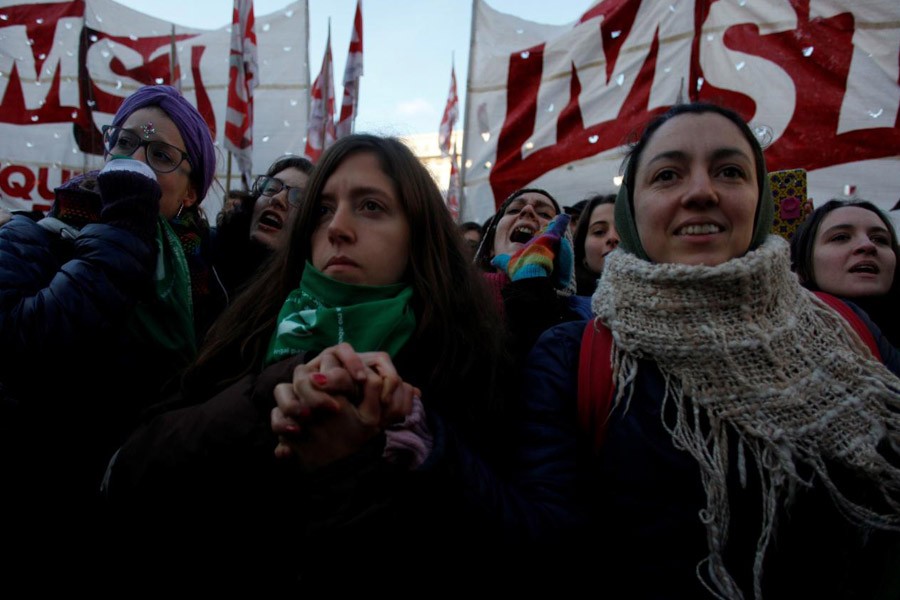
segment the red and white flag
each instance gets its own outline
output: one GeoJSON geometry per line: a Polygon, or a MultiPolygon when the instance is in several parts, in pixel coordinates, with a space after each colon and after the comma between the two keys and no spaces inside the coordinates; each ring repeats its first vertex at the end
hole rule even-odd
{"type": "Polygon", "coordinates": [[[326,149],[335,141],[336,137],[334,118],[335,108],[335,99],[332,56],[329,26],[329,32],[324,56],[320,72],[313,84],[311,92],[311,106],[305,151],[305,155],[313,162],[317,162],[322,153],[326,149]]]}
{"type": "Polygon", "coordinates": [[[358,0],[345,70],[343,81],[343,96],[340,116],[336,128],[336,137],[341,138],[353,132],[353,127],[357,113],[359,94],[360,78],[363,74],[363,34],[361,4],[362,0],[358,0]]]}
{"type": "Polygon", "coordinates": [[[456,80],[454,66],[451,69],[451,83],[446,106],[443,115],[439,130],[439,147],[443,155],[445,156],[450,154],[451,139],[453,127],[459,116],[459,111],[456,80]]]}
{"type": "Polygon", "coordinates": [[[249,188],[252,170],[253,90],[258,84],[257,44],[252,0],[235,0],[231,36],[231,47],[229,59],[229,75],[224,146],[237,157],[245,188],[249,188]]]}
{"type": "Polygon", "coordinates": [[[454,221],[457,222],[459,218],[461,189],[458,165],[458,158],[455,144],[454,143],[451,158],[451,168],[448,188],[446,202],[448,208],[454,221]]]}

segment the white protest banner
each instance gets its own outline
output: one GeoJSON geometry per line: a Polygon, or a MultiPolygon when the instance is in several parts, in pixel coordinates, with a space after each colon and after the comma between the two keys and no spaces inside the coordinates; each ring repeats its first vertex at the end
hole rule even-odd
{"type": "MultiPolygon", "coordinates": [[[[53,188],[74,174],[102,166],[101,126],[110,122],[122,99],[143,85],[171,83],[172,24],[132,10],[109,0],[78,0],[67,2],[0,2],[0,206],[12,209],[49,209],[53,198],[53,188]]],[[[256,18],[260,83],[254,93],[255,107],[253,165],[260,172],[284,153],[302,153],[308,111],[307,0],[299,0],[276,12],[256,18]]],[[[214,31],[174,27],[182,92],[206,119],[220,152],[217,175],[223,187],[227,166],[222,141],[224,135],[231,29],[230,24],[214,31]]],[[[204,206],[208,217],[213,218],[221,205],[221,189],[214,185],[204,206]]],[[[238,173],[233,174],[231,188],[240,186],[238,173]]]]}
{"type": "Polygon", "coordinates": [[[900,83],[900,2],[893,0],[606,0],[596,3],[571,25],[549,27],[492,10],[484,0],[475,0],[465,127],[463,220],[483,221],[510,192],[525,186],[544,187],[567,206],[593,193],[614,193],[625,148],[652,116],[681,101],[712,101],[739,111],[766,145],[765,154],[769,171],[801,167],[808,171],[810,197],[818,204],[841,194],[846,184],[857,185],[857,194],[888,210],[900,199],[900,83]]]}

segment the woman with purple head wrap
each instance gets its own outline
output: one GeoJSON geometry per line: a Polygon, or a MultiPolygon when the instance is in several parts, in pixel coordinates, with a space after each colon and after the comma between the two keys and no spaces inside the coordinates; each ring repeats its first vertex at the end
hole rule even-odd
{"type": "MultiPolygon", "coordinates": [[[[84,539],[93,527],[84,510],[94,502],[108,459],[147,407],[158,402],[176,386],[182,369],[194,359],[199,338],[224,304],[224,295],[209,283],[216,280],[204,253],[209,229],[199,207],[215,177],[215,150],[208,126],[200,114],[174,87],[147,85],[126,98],[111,124],[103,128],[105,167],[71,179],[55,190],[56,198],[49,216],[39,221],[17,214],[0,229],[0,478],[9,485],[11,510],[26,518],[51,496],[61,510],[20,520],[28,525],[22,540],[42,538],[38,523],[45,524],[54,539],[84,539]]],[[[73,571],[93,563],[72,562],[73,571]]]]}

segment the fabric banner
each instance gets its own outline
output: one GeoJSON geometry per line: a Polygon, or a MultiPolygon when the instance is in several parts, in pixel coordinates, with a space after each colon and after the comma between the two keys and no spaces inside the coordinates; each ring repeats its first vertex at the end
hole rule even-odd
{"type": "Polygon", "coordinates": [[[311,105],[304,155],[315,164],[321,155],[336,139],[335,120],[335,96],[333,76],[333,66],[329,25],[329,33],[320,71],[314,82],[311,90],[310,99],[311,105]]]}
{"type": "Polygon", "coordinates": [[[458,119],[459,113],[455,67],[451,67],[451,82],[447,101],[439,128],[439,138],[438,145],[441,151],[442,155],[446,156],[450,154],[450,150],[453,127],[458,119]]]}
{"type": "MultiPolygon", "coordinates": [[[[171,83],[172,24],[131,10],[110,0],[77,0],[66,2],[29,3],[0,1],[0,205],[12,209],[49,209],[55,187],[74,174],[103,165],[100,127],[110,122],[122,99],[144,84],[171,83]]],[[[260,83],[254,93],[255,107],[253,165],[260,172],[284,153],[301,154],[307,124],[309,75],[307,55],[308,0],[297,0],[277,12],[256,18],[260,83]]],[[[174,27],[183,94],[197,107],[209,125],[219,151],[217,171],[220,186],[214,185],[202,206],[212,221],[221,206],[227,166],[227,153],[223,147],[231,33],[230,25],[212,31],[174,27]]],[[[230,187],[241,187],[238,173],[234,173],[230,187]]]]}
{"type": "Polygon", "coordinates": [[[458,166],[458,156],[455,143],[450,157],[451,165],[448,189],[446,199],[446,203],[449,210],[454,221],[459,222],[461,186],[460,177],[458,166]]]}
{"type": "Polygon", "coordinates": [[[229,62],[229,82],[228,87],[224,145],[237,159],[244,187],[249,190],[252,178],[252,154],[254,109],[253,102],[253,93],[258,83],[258,71],[257,44],[252,0],[235,0],[231,33],[231,44],[229,62]]]}
{"type": "Polygon", "coordinates": [[[744,116],[762,141],[769,170],[800,168],[808,171],[810,197],[817,204],[841,195],[845,185],[857,185],[857,195],[889,211],[900,199],[900,127],[897,120],[900,103],[900,3],[896,0],[684,0],[675,3],[652,0],[604,0],[595,4],[571,25],[549,27],[495,11],[483,0],[475,0],[465,122],[463,219],[483,222],[509,193],[526,185],[547,188],[566,206],[595,193],[614,193],[626,144],[634,139],[648,119],[681,101],[711,101],[730,107],[744,116]]]}
{"type": "Polygon", "coordinates": [[[363,28],[361,0],[358,0],[355,14],[354,23],[343,80],[343,91],[342,104],[339,118],[336,128],[336,138],[340,138],[353,133],[355,120],[357,115],[360,86],[360,79],[363,74],[363,28]]]}

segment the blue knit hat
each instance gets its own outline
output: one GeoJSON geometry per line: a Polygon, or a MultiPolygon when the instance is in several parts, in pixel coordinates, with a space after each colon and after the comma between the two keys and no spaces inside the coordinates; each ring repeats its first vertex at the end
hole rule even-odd
{"type": "Polygon", "coordinates": [[[120,126],[136,111],[142,108],[155,106],[164,111],[175,124],[185,143],[185,149],[190,159],[192,168],[190,179],[198,194],[199,202],[205,197],[210,186],[215,177],[216,159],[215,147],[207,124],[196,108],[187,101],[176,88],[166,85],[153,85],[140,88],[124,100],[111,123],[115,126],[120,126]]]}

